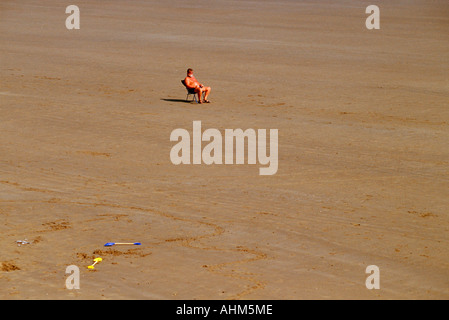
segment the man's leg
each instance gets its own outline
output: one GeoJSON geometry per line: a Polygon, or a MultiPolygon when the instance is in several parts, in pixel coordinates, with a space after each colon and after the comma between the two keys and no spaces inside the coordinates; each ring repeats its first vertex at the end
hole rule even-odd
{"type": "Polygon", "coordinates": [[[205,89],[205,94],[204,101],[208,101],[208,99],[207,99],[211,91],[211,87],[206,87],[202,89],[205,89]]]}
{"type": "Polygon", "coordinates": [[[198,88],[195,89],[196,92],[198,97],[198,103],[203,103],[202,98],[203,93],[203,89],[198,87],[198,88]]]}

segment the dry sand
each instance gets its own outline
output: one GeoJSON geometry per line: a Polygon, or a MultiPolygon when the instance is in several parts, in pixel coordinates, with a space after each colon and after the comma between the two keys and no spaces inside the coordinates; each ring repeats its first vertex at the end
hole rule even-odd
{"type": "Polygon", "coordinates": [[[123,1],[1,1],[0,6],[0,268],[0,299],[449,299],[449,5],[446,0],[377,1],[381,9],[381,29],[369,31],[365,27],[367,1],[123,1]],[[259,165],[173,165],[170,160],[170,133],[178,127],[191,131],[193,120],[201,120],[204,128],[279,129],[279,170],[274,176],[258,176],[259,165]],[[189,66],[193,68],[198,79],[213,88],[210,105],[183,103],[186,93],[180,82],[189,66]],[[65,29],[65,6],[76,3],[81,9],[81,30],[65,29]],[[81,290],[66,290],[66,266],[79,265],[81,290]],[[365,285],[367,265],[379,266],[381,290],[368,290],[365,285]],[[102,245],[107,242],[141,241],[144,245],[106,248],[102,245]],[[104,259],[92,272],[86,268],[97,255],[104,259]],[[14,241],[25,239],[32,243],[18,247],[14,241]]]}

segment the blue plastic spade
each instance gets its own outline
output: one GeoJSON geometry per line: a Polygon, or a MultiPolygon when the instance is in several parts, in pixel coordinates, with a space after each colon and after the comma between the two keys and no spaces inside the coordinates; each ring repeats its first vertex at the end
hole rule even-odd
{"type": "Polygon", "coordinates": [[[116,245],[141,245],[141,243],[140,242],[130,243],[117,243],[109,242],[107,243],[103,246],[108,247],[116,245]]]}

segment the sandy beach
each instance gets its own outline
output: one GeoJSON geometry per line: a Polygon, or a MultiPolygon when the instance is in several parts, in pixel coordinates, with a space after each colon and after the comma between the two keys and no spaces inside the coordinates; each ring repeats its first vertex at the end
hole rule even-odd
{"type": "Polygon", "coordinates": [[[4,0],[0,4],[0,299],[289,299],[449,299],[449,4],[446,0],[388,1],[270,1],[110,0],[106,1],[4,0]],[[192,132],[192,121],[201,121],[203,129],[278,129],[279,166],[275,175],[259,176],[260,165],[175,165],[170,161],[171,132],[180,127],[192,132]],[[212,88],[209,105],[186,102],[186,91],[181,82],[188,68],[193,68],[197,79],[212,88]],[[365,8],[374,3],[380,7],[380,30],[367,30],[365,8]],[[80,8],[80,30],[67,30],[65,8],[72,3],[80,8]],[[366,289],[366,268],[372,264],[380,269],[380,289],[366,289]],[[80,267],[80,289],[68,290],[66,268],[71,265],[80,267]],[[128,245],[104,247],[106,242],[142,242],[141,246],[128,245]],[[103,259],[93,270],[86,269],[97,256],[103,259]],[[17,239],[29,242],[18,246],[17,239]]]}

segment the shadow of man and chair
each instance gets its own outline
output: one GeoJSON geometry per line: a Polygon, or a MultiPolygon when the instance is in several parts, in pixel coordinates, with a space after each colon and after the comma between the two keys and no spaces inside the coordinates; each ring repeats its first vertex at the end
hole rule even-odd
{"type": "Polygon", "coordinates": [[[184,103],[191,104],[193,101],[190,100],[180,99],[162,98],[161,100],[168,102],[175,102],[184,103]]]}

